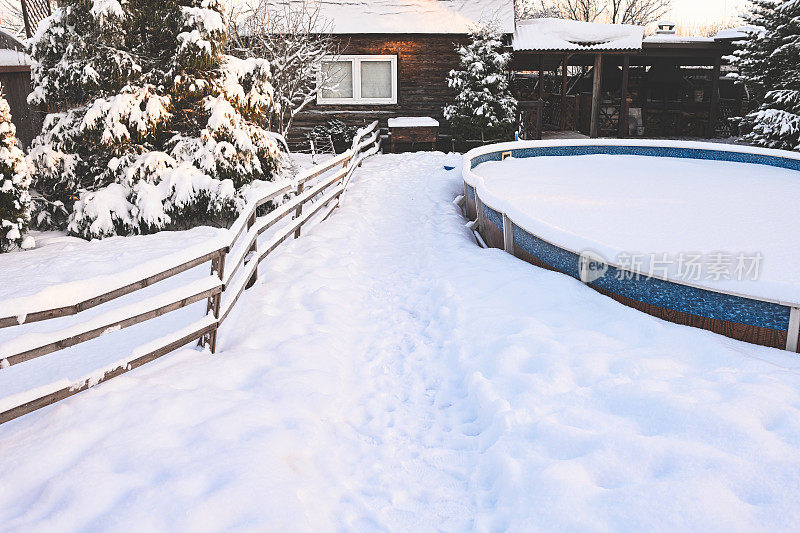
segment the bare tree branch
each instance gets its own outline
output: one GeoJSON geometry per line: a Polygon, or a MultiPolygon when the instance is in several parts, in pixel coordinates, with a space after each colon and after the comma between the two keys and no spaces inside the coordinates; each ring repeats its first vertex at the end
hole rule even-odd
{"type": "Polygon", "coordinates": [[[516,17],[519,20],[523,20],[541,18],[561,18],[561,11],[559,6],[547,0],[520,0],[515,3],[516,17]]]}
{"type": "Polygon", "coordinates": [[[601,0],[562,0],[561,4],[561,8],[564,18],[581,21],[590,22],[595,22],[605,12],[607,7],[605,2],[601,0]]]}
{"type": "Polygon", "coordinates": [[[276,108],[269,122],[270,129],[278,131],[285,136],[290,131],[295,116],[315,100],[320,89],[325,83],[322,66],[325,59],[338,54],[338,45],[330,32],[331,22],[322,19],[318,3],[304,0],[280,5],[270,0],[250,0],[230,15],[230,48],[232,54],[241,57],[263,57],[270,61],[276,108]]]}
{"type": "Polygon", "coordinates": [[[0,28],[8,31],[15,36],[24,36],[25,30],[21,5],[21,1],[7,0],[0,0],[0,28]]]}
{"type": "Polygon", "coordinates": [[[646,25],[657,21],[665,15],[669,10],[671,6],[671,0],[608,0],[609,6],[609,22],[620,24],[646,25]]]}
{"type": "Polygon", "coordinates": [[[518,19],[539,18],[543,16],[552,16],[581,21],[621,24],[646,25],[657,21],[668,13],[671,6],[672,0],[517,0],[517,7],[518,19]]]}

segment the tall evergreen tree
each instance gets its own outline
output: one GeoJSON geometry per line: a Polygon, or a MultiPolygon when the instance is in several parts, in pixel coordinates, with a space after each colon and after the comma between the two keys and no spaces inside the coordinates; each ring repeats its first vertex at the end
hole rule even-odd
{"type": "Polygon", "coordinates": [[[448,85],[457,92],[454,103],[445,107],[444,116],[450,123],[456,138],[461,140],[470,139],[493,140],[510,138],[513,134],[516,117],[517,102],[511,94],[507,69],[511,53],[505,52],[500,33],[495,27],[488,25],[476,29],[471,35],[471,43],[456,48],[460,58],[460,69],[449,72],[448,85]]]}
{"type": "Polygon", "coordinates": [[[30,195],[28,190],[30,183],[30,174],[24,154],[18,146],[15,127],[11,120],[10,108],[4,97],[0,96],[0,253],[15,247],[26,248],[33,246],[34,242],[32,238],[23,236],[28,226],[30,195]]]}
{"type": "Polygon", "coordinates": [[[34,141],[30,156],[37,173],[35,188],[48,201],[35,220],[42,226],[66,227],[71,233],[90,238],[119,234],[144,233],[205,223],[225,224],[234,218],[243,203],[244,187],[256,180],[272,180],[279,168],[277,146],[263,126],[273,103],[268,61],[256,59],[242,60],[222,54],[227,37],[222,4],[219,0],[67,0],[42,27],[32,43],[34,89],[28,101],[49,110],[41,135],[34,141]]]}
{"type": "Polygon", "coordinates": [[[765,147],[800,151],[800,0],[753,0],[753,9],[746,17],[747,23],[759,29],[753,31],[743,48],[735,53],[741,79],[745,82],[757,107],[745,116],[740,122],[747,141],[765,147]]]}

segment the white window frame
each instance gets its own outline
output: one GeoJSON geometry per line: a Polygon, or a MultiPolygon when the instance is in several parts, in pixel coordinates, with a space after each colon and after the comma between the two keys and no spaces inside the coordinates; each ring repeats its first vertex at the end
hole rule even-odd
{"type": "MultiPolygon", "coordinates": [[[[353,98],[324,98],[322,89],[318,90],[317,99],[317,104],[342,105],[390,105],[397,104],[398,98],[398,80],[397,55],[343,55],[339,56],[332,56],[324,58],[323,61],[342,62],[347,61],[351,62],[353,86],[353,98]],[[387,61],[388,59],[391,63],[391,74],[392,94],[391,98],[361,98],[361,70],[360,66],[362,61],[387,61]]],[[[318,84],[322,85],[322,74],[321,71],[318,80],[318,84]]]]}

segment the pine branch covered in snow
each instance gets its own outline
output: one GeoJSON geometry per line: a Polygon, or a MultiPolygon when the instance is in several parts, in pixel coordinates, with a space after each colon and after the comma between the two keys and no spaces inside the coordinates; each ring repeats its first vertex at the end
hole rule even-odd
{"type": "Polygon", "coordinates": [[[465,46],[460,46],[456,49],[460,57],[460,69],[449,72],[448,85],[456,91],[455,102],[445,107],[444,116],[451,124],[455,137],[461,140],[497,140],[510,138],[514,130],[517,102],[511,94],[507,69],[511,54],[504,51],[500,31],[493,26],[488,25],[476,29],[471,35],[471,42],[465,46]]]}
{"type": "Polygon", "coordinates": [[[34,90],[28,100],[49,110],[41,135],[34,140],[29,157],[36,170],[35,188],[45,200],[34,221],[40,226],[66,228],[70,233],[88,238],[141,233],[206,224],[225,225],[235,218],[243,200],[243,189],[254,180],[271,181],[279,170],[279,150],[264,126],[274,106],[270,64],[264,59],[243,60],[222,54],[228,35],[222,4],[217,0],[184,0],[153,3],[143,0],[72,0],[64,3],[40,28],[32,43],[34,90]]]}
{"type": "Polygon", "coordinates": [[[10,106],[5,99],[0,95],[0,252],[4,252],[14,247],[27,248],[34,246],[33,238],[23,236],[28,226],[30,200],[29,187],[31,179],[28,166],[24,154],[17,144],[15,125],[11,122],[10,106]]]}
{"type": "Polygon", "coordinates": [[[735,53],[735,64],[740,68],[740,78],[747,86],[757,107],[740,120],[746,141],[765,147],[800,151],[800,0],[754,0],[752,10],[746,17],[747,23],[759,30],[752,32],[744,47],[735,53]]]}

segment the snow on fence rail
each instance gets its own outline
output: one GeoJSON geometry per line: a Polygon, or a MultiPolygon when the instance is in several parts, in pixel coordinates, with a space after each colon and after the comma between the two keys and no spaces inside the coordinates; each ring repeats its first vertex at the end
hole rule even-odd
{"type": "Polygon", "coordinates": [[[303,226],[320,214],[326,219],[337,206],[354,172],[364,159],[380,150],[377,121],[358,131],[351,149],[326,162],[303,171],[292,181],[279,182],[250,201],[232,227],[217,239],[190,250],[191,256],[180,254],[171,264],[146,267],[147,275],[121,274],[113,289],[101,293],[85,295],[80,301],[56,300],[57,306],[47,309],[35,309],[35,302],[22,299],[10,307],[15,311],[7,316],[0,316],[0,329],[77,314],[127,295],[206,263],[211,263],[211,273],[207,277],[122,307],[114,309],[63,329],[44,334],[32,333],[19,336],[0,345],[0,373],[5,369],[164,315],[203,300],[208,302],[206,316],[180,330],[136,348],[129,357],[96,375],[81,380],[66,387],[59,383],[55,390],[37,390],[19,396],[18,401],[0,401],[0,424],[56,402],[129,371],[194,341],[199,341],[215,353],[218,329],[227,318],[244,291],[255,283],[259,264],[285,240],[299,237],[303,226]],[[258,208],[291,191],[295,196],[266,215],[258,216],[258,208]],[[291,222],[279,228],[259,250],[259,237],[289,215],[293,216],[291,222]],[[325,175],[338,167],[342,167],[329,175],[325,175]]]}

